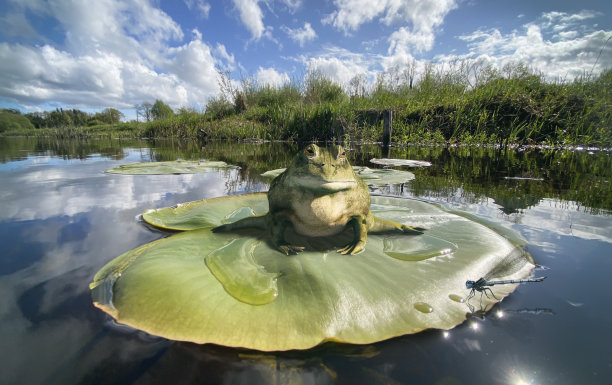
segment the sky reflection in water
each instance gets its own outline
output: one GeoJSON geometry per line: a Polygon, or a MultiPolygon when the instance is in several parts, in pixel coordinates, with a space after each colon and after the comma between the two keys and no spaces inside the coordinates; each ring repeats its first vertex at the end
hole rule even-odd
{"type": "MultiPolygon", "coordinates": [[[[549,197],[538,199],[534,205],[507,215],[492,198],[466,199],[465,191],[454,189],[440,198],[445,186],[423,190],[412,186],[382,188],[378,192],[432,198],[520,232],[527,239],[529,253],[548,270],[535,272],[549,277],[544,283],[521,286],[487,315],[476,314],[464,324],[450,331],[434,330],[366,346],[327,344],[305,352],[262,353],[209,345],[202,346],[165,340],[116,324],[92,306],[88,285],[96,271],[113,258],[130,249],[167,235],[146,227],[136,219],[144,210],[231,193],[266,190],[266,182],[255,177],[264,170],[234,170],[192,175],[131,176],[105,174],[103,170],[120,164],[147,160],[155,153],[184,158],[158,143],[156,150],[133,148],[112,151],[112,156],[93,153],[79,159],[54,155],[46,150],[21,152],[18,160],[0,163],[0,230],[0,239],[5,247],[0,262],[0,331],[3,384],[138,383],[240,383],[283,384],[426,383],[443,384],[462,383],[539,384],[606,383],[612,376],[612,356],[607,337],[612,318],[609,302],[612,241],[612,219],[608,213],[593,215],[581,204],[549,197]]],[[[435,171],[415,170],[416,180],[427,180],[435,171]]],[[[292,147],[278,159],[291,158],[292,147]]],[[[245,153],[243,162],[257,167],[245,153]]],[[[286,165],[275,163],[269,169],[286,165]]]]}

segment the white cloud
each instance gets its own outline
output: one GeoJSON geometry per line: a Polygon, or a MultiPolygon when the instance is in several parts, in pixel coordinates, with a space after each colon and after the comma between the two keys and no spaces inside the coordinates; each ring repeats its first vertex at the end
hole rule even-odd
{"type": "Polygon", "coordinates": [[[389,37],[389,53],[403,55],[412,48],[419,52],[431,50],[435,37],[435,29],[441,25],[446,15],[457,6],[456,0],[334,0],[337,10],[325,17],[322,22],[330,24],[348,34],[352,31],[358,30],[361,25],[372,21],[377,18],[380,23],[389,26],[396,24],[409,24],[403,26],[389,37]]]}
{"type": "Polygon", "coordinates": [[[324,75],[339,84],[346,87],[354,76],[360,74],[365,74],[367,78],[371,79],[375,76],[375,72],[369,69],[374,65],[375,58],[368,59],[365,55],[353,53],[344,49],[336,47],[326,47],[325,52],[319,56],[306,59],[305,62],[308,72],[316,71],[324,75]]]}
{"type": "Polygon", "coordinates": [[[302,6],[303,0],[281,0],[281,2],[285,4],[291,13],[294,13],[302,6]]]}
{"type": "Polygon", "coordinates": [[[263,13],[259,5],[260,0],[233,0],[235,6],[239,13],[240,19],[251,34],[254,40],[258,40],[267,33],[263,21],[263,13]]]}
{"type": "Polygon", "coordinates": [[[283,26],[282,28],[292,40],[298,43],[302,48],[306,42],[312,41],[317,38],[317,35],[310,23],[306,22],[303,28],[299,28],[293,29],[283,26]]]}
{"type": "Polygon", "coordinates": [[[417,29],[430,28],[434,25],[439,25],[442,21],[445,15],[456,6],[455,0],[334,0],[337,10],[324,18],[324,23],[330,23],[338,29],[344,30],[345,32],[357,30],[362,24],[369,22],[380,16],[379,21],[387,25],[409,22],[413,24],[417,29]]]}
{"type": "Polygon", "coordinates": [[[89,3],[75,2],[45,2],[36,0],[20,3],[19,12],[32,12],[56,19],[65,34],[65,41],[62,48],[50,43],[37,46],[27,46],[0,42],[0,93],[5,101],[18,104],[27,109],[34,109],[37,104],[56,103],[76,108],[129,108],[138,103],[160,99],[174,107],[203,105],[209,97],[218,92],[215,67],[221,64],[233,68],[234,58],[221,43],[214,48],[202,40],[201,32],[194,30],[192,39],[185,43],[176,45],[184,36],[180,26],[161,10],[152,6],[148,0],[133,0],[121,3],[104,0],[89,3]]]}
{"type": "Polygon", "coordinates": [[[402,27],[391,34],[388,40],[390,45],[388,50],[389,54],[405,55],[410,51],[410,47],[414,47],[414,50],[418,52],[427,51],[432,48],[435,38],[433,33],[419,31],[415,33],[404,27],[402,27]]]}
{"type": "Polygon", "coordinates": [[[230,71],[234,69],[235,59],[233,54],[231,55],[227,52],[226,48],[223,44],[217,43],[217,44],[214,51],[218,58],[225,60],[225,67],[229,69],[230,71]]]}
{"type": "Polygon", "coordinates": [[[198,12],[198,15],[206,19],[209,17],[211,6],[207,1],[201,0],[184,0],[185,3],[189,10],[194,10],[198,12]]]}
{"type": "Polygon", "coordinates": [[[594,18],[602,15],[601,13],[589,10],[583,10],[578,13],[574,14],[569,14],[565,12],[560,12],[554,11],[541,14],[545,22],[544,25],[545,28],[551,27],[557,31],[562,30],[582,22],[586,20],[594,18]]]}
{"type": "Polygon", "coordinates": [[[592,70],[595,75],[612,64],[612,47],[604,44],[612,35],[612,31],[598,30],[589,30],[583,25],[573,23],[597,16],[595,12],[583,11],[574,15],[556,12],[544,13],[540,23],[526,23],[521,30],[505,34],[494,28],[489,30],[478,30],[470,34],[458,37],[467,42],[469,50],[468,54],[455,56],[451,55],[439,56],[439,61],[446,61],[459,59],[468,60],[485,60],[501,68],[505,64],[511,62],[522,62],[538,70],[543,71],[548,78],[572,79],[577,76],[587,74],[592,70]]]}
{"type": "Polygon", "coordinates": [[[268,85],[274,87],[279,87],[289,82],[291,80],[286,72],[280,73],[273,68],[265,68],[259,67],[255,77],[258,84],[263,85],[268,85]]]}

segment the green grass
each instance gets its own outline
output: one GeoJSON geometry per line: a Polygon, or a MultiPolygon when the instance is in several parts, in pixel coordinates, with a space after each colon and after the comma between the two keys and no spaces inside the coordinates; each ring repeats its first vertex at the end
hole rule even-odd
{"type": "Polygon", "coordinates": [[[146,123],[127,123],[74,128],[33,129],[15,125],[4,130],[3,135],[53,135],[63,137],[98,136],[133,137],[163,137],[242,140],[248,139],[305,141],[310,140],[325,140],[377,142],[382,140],[382,111],[393,110],[393,128],[392,141],[400,144],[417,143],[454,143],[477,144],[541,144],[558,146],[585,145],[612,147],[612,69],[595,78],[584,77],[570,82],[546,82],[542,76],[531,73],[524,66],[518,65],[505,71],[505,75],[490,68],[483,72],[477,85],[460,71],[436,72],[429,69],[412,88],[405,84],[390,85],[381,80],[372,92],[349,96],[339,86],[317,73],[309,74],[303,84],[292,83],[279,87],[257,84],[253,81],[243,81],[241,89],[232,89],[210,100],[205,113],[187,112],[146,123]]]}

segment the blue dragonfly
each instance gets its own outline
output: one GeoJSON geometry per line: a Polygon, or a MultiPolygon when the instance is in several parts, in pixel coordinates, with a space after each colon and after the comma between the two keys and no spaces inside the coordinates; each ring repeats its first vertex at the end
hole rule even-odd
{"type": "Polygon", "coordinates": [[[504,284],[517,284],[533,282],[540,282],[547,278],[545,277],[530,278],[526,279],[514,280],[490,281],[486,280],[485,278],[481,278],[476,281],[470,280],[466,281],[466,288],[471,290],[466,300],[468,300],[474,297],[476,291],[477,291],[489,298],[487,291],[491,294],[492,297],[498,300],[495,296],[490,287],[495,285],[504,284]]]}
{"type": "Polygon", "coordinates": [[[470,292],[465,301],[471,309],[472,307],[468,302],[477,292],[481,292],[481,304],[483,294],[490,299],[489,294],[495,299],[499,300],[490,288],[495,285],[510,284],[517,284],[533,282],[540,282],[547,278],[546,277],[542,277],[512,280],[490,280],[493,278],[507,276],[521,269],[527,262],[532,261],[530,256],[523,252],[517,250],[505,258],[493,269],[487,274],[477,280],[467,280],[465,284],[466,288],[470,290],[470,292]]]}

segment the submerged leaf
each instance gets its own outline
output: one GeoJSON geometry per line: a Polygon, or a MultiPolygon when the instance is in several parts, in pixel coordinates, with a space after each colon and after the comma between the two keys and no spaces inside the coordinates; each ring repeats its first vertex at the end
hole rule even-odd
{"type": "MultiPolygon", "coordinates": [[[[389,169],[373,169],[362,166],[353,166],[356,175],[365,181],[369,185],[380,186],[390,184],[399,184],[407,182],[414,179],[416,177],[413,173],[405,171],[389,169]]],[[[274,179],[286,170],[283,168],[263,172],[261,175],[267,178],[274,179]]]]}
{"type": "Polygon", "coordinates": [[[164,162],[149,162],[125,164],[115,168],[106,170],[107,173],[123,174],[128,175],[160,175],[185,174],[202,173],[214,171],[219,169],[238,168],[237,166],[230,165],[221,161],[166,161],[164,162]]]}
{"type": "MultiPolygon", "coordinates": [[[[206,227],[177,234],[131,250],[112,261],[97,274],[91,286],[95,304],[120,322],[169,339],[243,347],[267,351],[274,350],[305,349],[329,340],[360,344],[366,344],[430,328],[449,329],[465,320],[469,310],[460,300],[468,295],[465,280],[478,278],[493,270],[508,276],[494,278],[517,279],[527,277],[534,267],[529,257],[503,236],[486,226],[428,203],[407,199],[373,196],[373,214],[410,225],[428,228],[425,235],[369,234],[365,250],[353,257],[339,254],[334,250],[352,237],[350,231],[329,238],[307,238],[288,231],[287,238],[290,243],[305,246],[305,252],[288,257],[270,245],[265,230],[253,229],[214,234],[206,227]],[[499,269],[510,255],[514,255],[511,269],[499,269]]],[[[188,206],[196,209],[204,207],[217,212],[213,217],[202,217],[201,227],[219,224],[228,215],[245,207],[262,207],[267,203],[265,193],[212,199],[188,206]]],[[[514,290],[515,285],[499,285],[491,288],[500,300],[514,290]]],[[[493,299],[483,297],[482,306],[488,306],[493,299]]],[[[184,212],[179,217],[194,219],[184,212]]]]}

